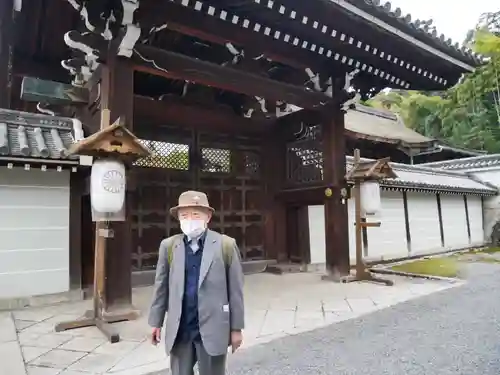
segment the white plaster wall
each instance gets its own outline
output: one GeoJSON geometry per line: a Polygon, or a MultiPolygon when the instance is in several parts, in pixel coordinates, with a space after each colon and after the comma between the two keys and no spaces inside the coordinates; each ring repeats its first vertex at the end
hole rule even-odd
{"type": "Polygon", "coordinates": [[[451,250],[466,247],[470,244],[468,234],[466,213],[464,199],[462,195],[440,195],[442,215],[443,229],[445,248],[451,250]]]}
{"type": "MultiPolygon", "coordinates": [[[[309,233],[310,237],[309,239],[311,255],[311,264],[326,264],[325,243],[325,230],[324,209],[323,205],[308,206],[309,233]]],[[[355,245],[355,229],[354,224],[355,220],[354,201],[355,200],[351,199],[347,201],[348,207],[348,225],[349,237],[350,259],[351,263],[354,264],[356,258],[355,245]]]]}
{"type": "MultiPolygon", "coordinates": [[[[499,196],[485,197],[484,200],[484,239],[489,242],[492,230],[492,229],[496,222],[500,220],[500,194],[499,196]]],[[[500,188],[500,169],[494,169],[485,171],[473,173],[474,176],[499,188],[500,188]]]]}
{"type": "MultiPolygon", "coordinates": [[[[355,208],[354,199],[352,198],[348,200],[348,222],[349,244],[349,248],[350,260],[351,264],[355,264],[356,260],[356,248],[355,225],[355,208]]],[[[364,248],[363,251],[364,253],[364,248]]]]}
{"type": "Polygon", "coordinates": [[[469,219],[471,235],[471,243],[474,245],[479,245],[484,244],[485,240],[484,236],[483,221],[483,213],[482,206],[481,197],[475,196],[468,196],[467,200],[469,215],[469,219]]]}
{"type": "MultiPolygon", "coordinates": [[[[376,261],[403,258],[408,256],[438,252],[448,249],[457,249],[469,245],[463,196],[441,195],[441,199],[445,239],[445,247],[442,246],[437,200],[436,193],[407,192],[409,221],[411,238],[411,248],[407,243],[403,197],[402,192],[382,191],[381,199],[382,208],[379,216],[367,220],[372,221],[381,221],[381,228],[368,228],[368,253],[364,254],[364,258],[371,261],[376,261]]],[[[323,204],[308,207],[311,257],[311,264],[322,264],[326,263],[325,250],[325,233],[324,210],[323,204]]],[[[481,244],[482,226],[481,197],[468,196],[472,244],[481,244]]],[[[355,263],[354,203],[352,198],[348,203],[349,252],[351,264],[355,263]]]]}
{"type": "Polygon", "coordinates": [[[65,172],[16,169],[11,170],[0,166],[0,298],[15,298],[64,292],[69,290],[69,172],[65,172]]]}
{"type": "Polygon", "coordinates": [[[408,250],[406,232],[403,193],[398,191],[385,191],[383,190],[381,194],[381,213],[375,219],[368,218],[368,221],[380,221],[382,226],[373,228],[367,228],[368,238],[368,253],[366,258],[370,260],[384,260],[404,257],[408,256],[408,250]]]}
{"type": "MultiPolygon", "coordinates": [[[[311,256],[311,264],[326,264],[325,243],[325,230],[324,209],[323,205],[308,206],[309,233],[310,237],[309,239],[311,256]]],[[[355,242],[355,229],[354,225],[355,219],[354,204],[354,200],[352,199],[347,201],[348,207],[348,224],[349,238],[350,260],[353,265],[356,259],[355,242]]]]}
{"type": "Polygon", "coordinates": [[[407,192],[408,214],[410,227],[411,241],[411,249],[410,254],[415,255],[433,252],[443,250],[441,240],[439,217],[436,195],[435,193],[411,192],[407,192]]]}
{"type": "Polygon", "coordinates": [[[323,205],[316,205],[314,206],[309,206],[308,209],[309,233],[310,251],[311,264],[326,264],[325,239],[325,230],[324,207],[323,205]]]}

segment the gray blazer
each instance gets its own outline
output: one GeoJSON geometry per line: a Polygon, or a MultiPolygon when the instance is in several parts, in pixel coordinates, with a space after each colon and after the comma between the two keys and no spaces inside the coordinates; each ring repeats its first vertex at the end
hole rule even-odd
{"type": "MultiPolygon", "coordinates": [[[[199,326],[202,340],[205,349],[209,355],[214,356],[225,354],[230,343],[230,331],[244,329],[243,272],[238,248],[234,240],[232,263],[228,265],[227,272],[222,252],[222,235],[209,229],[205,241],[200,270],[198,300],[199,326]]],[[[158,262],[156,272],[155,289],[148,321],[149,325],[156,328],[162,328],[166,312],[167,316],[165,339],[166,351],[170,354],[178,332],[182,309],[182,302],[184,290],[185,266],[185,248],[184,243],[180,237],[173,245],[173,258],[169,267],[168,261],[167,240],[163,240],[160,246],[158,262]]]]}

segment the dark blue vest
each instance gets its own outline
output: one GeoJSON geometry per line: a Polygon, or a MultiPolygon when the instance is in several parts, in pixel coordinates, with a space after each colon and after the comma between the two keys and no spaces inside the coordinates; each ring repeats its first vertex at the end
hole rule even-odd
{"type": "Polygon", "coordinates": [[[196,252],[193,252],[188,242],[188,238],[184,235],[185,259],[185,276],[184,291],[182,303],[182,311],[178,333],[176,341],[187,342],[200,339],[198,315],[198,288],[203,249],[206,235],[206,231],[198,240],[199,248],[196,252]]]}

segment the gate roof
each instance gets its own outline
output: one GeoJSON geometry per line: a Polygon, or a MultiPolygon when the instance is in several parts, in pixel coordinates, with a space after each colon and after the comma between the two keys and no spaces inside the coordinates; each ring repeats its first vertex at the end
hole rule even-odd
{"type": "MultiPolygon", "coordinates": [[[[143,31],[150,27],[153,34],[165,29],[175,30],[182,34],[194,36],[212,43],[223,44],[228,41],[239,47],[249,50],[254,49],[280,63],[298,69],[311,68],[314,72],[351,71],[357,69],[362,79],[369,82],[362,89],[376,91],[384,87],[425,90],[441,90],[454,85],[464,72],[472,71],[481,61],[480,57],[439,34],[429,21],[416,20],[388,3],[381,5],[378,0],[242,0],[237,2],[230,0],[172,0],[168,1],[148,0],[137,0],[138,8],[133,15],[114,22],[115,15],[112,11],[102,19],[103,10],[112,10],[115,2],[110,0],[92,1],[50,1],[34,0],[25,4],[18,19],[20,34],[17,39],[16,52],[19,69],[34,71],[25,67],[35,62],[49,63],[56,70],[59,66],[60,60],[68,58],[69,52],[63,41],[63,34],[70,30],[79,28],[80,17],[109,26],[102,34],[125,28],[130,20],[141,25],[143,31]],[[79,8],[76,13],[70,3],[79,8]],[[38,27],[26,27],[35,23],[38,27]]],[[[138,44],[143,44],[149,37],[145,34],[138,44]]],[[[48,70],[38,66],[40,72],[48,70]]]]}

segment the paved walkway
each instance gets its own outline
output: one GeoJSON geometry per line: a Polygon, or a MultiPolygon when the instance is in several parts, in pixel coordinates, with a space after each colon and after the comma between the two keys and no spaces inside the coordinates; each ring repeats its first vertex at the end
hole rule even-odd
{"type": "MultiPolygon", "coordinates": [[[[17,367],[12,370],[4,367],[4,363],[19,363],[20,358],[19,347],[21,348],[27,375],[91,375],[102,374],[125,375],[140,375],[162,370],[168,365],[163,347],[152,347],[148,338],[150,330],[147,324],[147,311],[153,288],[148,287],[134,290],[133,300],[136,307],[143,311],[141,318],[135,321],[114,324],[123,340],[116,344],[107,343],[97,329],[92,327],[59,333],[53,331],[55,323],[77,318],[90,307],[90,301],[17,311],[12,313],[17,331],[17,339],[9,315],[4,315],[0,323],[0,336],[6,343],[0,343],[0,375],[11,375],[26,374],[17,367]]],[[[357,317],[421,296],[458,285],[447,282],[391,277],[395,282],[395,286],[391,287],[365,283],[337,284],[321,280],[319,275],[302,273],[279,276],[264,274],[246,276],[245,296],[246,308],[246,324],[244,349],[282,337],[307,331],[357,317]]]]}
{"type": "Polygon", "coordinates": [[[469,281],[465,285],[401,304],[363,317],[313,331],[276,340],[270,343],[248,349],[231,357],[229,365],[229,375],[309,375],[324,374],[349,375],[500,375],[500,300],[497,295],[500,285],[500,266],[488,264],[471,264],[468,271],[469,281]]]}

